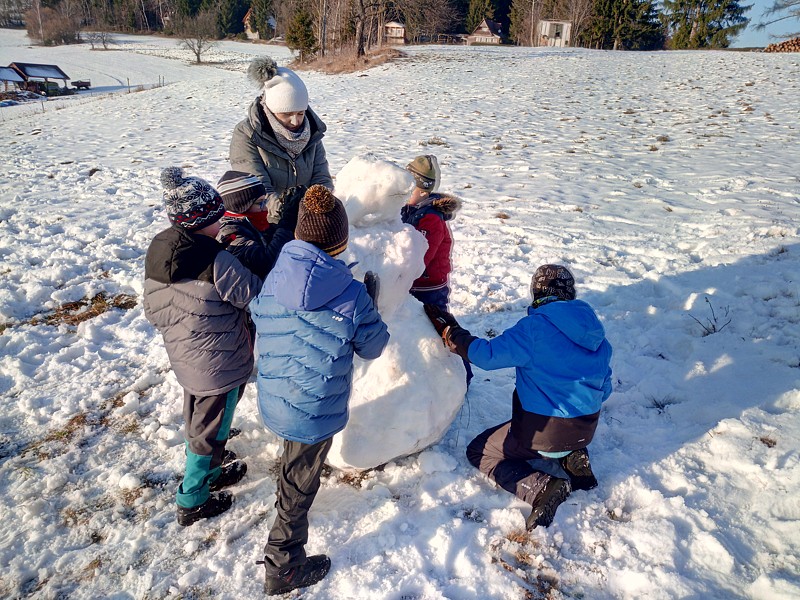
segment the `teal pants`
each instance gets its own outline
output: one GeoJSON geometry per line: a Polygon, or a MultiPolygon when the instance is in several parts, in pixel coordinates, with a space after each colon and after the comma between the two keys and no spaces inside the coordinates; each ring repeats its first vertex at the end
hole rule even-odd
{"type": "Polygon", "coordinates": [[[176,500],[179,507],[192,508],[201,505],[207,501],[210,495],[209,484],[219,477],[223,455],[228,438],[235,409],[244,392],[246,383],[225,393],[211,396],[195,396],[184,390],[184,400],[183,413],[185,424],[186,456],[186,466],[184,478],[177,491],[176,500]]]}

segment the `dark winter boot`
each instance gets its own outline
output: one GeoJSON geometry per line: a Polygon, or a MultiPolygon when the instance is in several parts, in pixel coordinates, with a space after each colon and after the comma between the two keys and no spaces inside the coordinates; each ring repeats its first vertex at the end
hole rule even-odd
{"type": "MultiPolygon", "coordinates": [[[[309,556],[302,565],[285,569],[279,572],[277,576],[266,575],[264,587],[265,593],[270,596],[284,594],[295,589],[311,586],[322,580],[330,570],[331,563],[329,558],[325,555],[309,556]]],[[[264,564],[264,561],[257,561],[257,564],[264,564]]]]}
{"type": "Polygon", "coordinates": [[[229,431],[228,438],[229,440],[240,435],[242,433],[241,429],[233,427],[231,427],[229,431]]]}
{"type": "Polygon", "coordinates": [[[226,465],[235,461],[238,457],[236,453],[230,450],[226,449],[223,453],[222,458],[222,465],[226,465]]]}
{"type": "Polygon", "coordinates": [[[589,490],[597,487],[598,482],[592,471],[589,458],[588,450],[584,448],[572,452],[565,457],[559,459],[560,465],[569,476],[572,490],[589,490]]]}
{"type": "Polygon", "coordinates": [[[531,513],[526,520],[526,529],[531,530],[539,526],[549,527],[553,520],[558,506],[564,502],[571,492],[571,487],[569,481],[551,476],[543,489],[534,501],[531,513]]]}
{"type": "Polygon", "coordinates": [[[243,478],[247,471],[247,465],[242,461],[236,461],[221,467],[221,471],[219,477],[209,484],[209,490],[214,492],[238,483],[243,478]]]}
{"type": "Polygon", "coordinates": [[[206,502],[200,506],[191,508],[177,507],[177,520],[180,526],[188,526],[193,524],[199,520],[216,516],[223,513],[229,509],[233,502],[233,495],[227,492],[221,492],[217,495],[212,494],[206,502]]]}

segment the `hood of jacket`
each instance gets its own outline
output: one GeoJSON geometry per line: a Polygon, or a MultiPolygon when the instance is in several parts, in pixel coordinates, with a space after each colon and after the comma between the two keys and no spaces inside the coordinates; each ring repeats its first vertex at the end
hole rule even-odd
{"type": "Polygon", "coordinates": [[[284,246],[272,270],[267,278],[266,291],[273,296],[277,302],[290,310],[314,311],[318,309],[339,296],[354,279],[350,270],[343,262],[332,257],[312,244],[298,240],[292,240],[284,246]]]}
{"type": "MultiPolygon", "coordinates": [[[[277,140],[274,132],[266,116],[259,95],[251,104],[248,111],[248,120],[249,124],[252,129],[251,138],[253,142],[262,147],[268,147],[272,149],[277,149],[281,155],[286,154],[285,149],[281,146],[277,140]]],[[[308,142],[307,147],[312,145],[316,142],[324,137],[327,128],[324,123],[309,106],[305,111],[306,117],[309,121],[310,125],[310,138],[308,142]]]]}
{"type": "Polygon", "coordinates": [[[401,209],[401,218],[402,222],[415,226],[425,215],[433,213],[438,213],[444,221],[450,221],[461,207],[462,202],[459,198],[453,195],[440,193],[432,193],[420,204],[405,204],[401,209]]]}
{"type": "Polygon", "coordinates": [[[590,305],[580,300],[550,302],[538,308],[528,307],[528,314],[543,317],[575,344],[593,352],[598,350],[605,338],[605,332],[602,324],[590,305]]]}
{"type": "Polygon", "coordinates": [[[213,238],[200,234],[192,234],[179,226],[173,225],[168,229],[161,232],[153,239],[147,254],[145,264],[145,278],[167,284],[189,279],[211,280],[213,276],[213,265],[218,253],[225,248],[213,238]]]}
{"type": "Polygon", "coordinates": [[[453,195],[441,193],[435,193],[430,196],[431,201],[429,206],[442,213],[446,221],[452,219],[457,211],[461,208],[462,202],[459,198],[453,195]]]}

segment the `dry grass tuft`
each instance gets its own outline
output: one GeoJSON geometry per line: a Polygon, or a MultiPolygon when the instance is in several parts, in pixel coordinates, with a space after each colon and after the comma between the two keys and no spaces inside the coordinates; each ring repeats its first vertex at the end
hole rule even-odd
{"type": "Polygon", "coordinates": [[[765,436],[760,436],[759,441],[766,446],[766,447],[771,448],[775,447],[777,443],[776,440],[771,437],[765,435],[765,436]]]}
{"type": "Polygon", "coordinates": [[[90,299],[86,298],[78,301],[65,303],[50,314],[42,316],[35,316],[23,324],[37,325],[42,324],[57,326],[61,324],[76,325],[100,315],[113,308],[118,308],[124,310],[129,310],[135,307],[137,303],[136,297],[128,294],[119,294],[109,299],[105,292],[101,292],[90,299]]]}
{"type": "Polygon", "coordinates": [[[364,57],[358,57],[353,53],[333,55],[329,54],[304,63],[295,60],[290,66],[296,70],[313,70],[328,74],[340,74],[360,72],[398,59],[407,58],[406,54],[395,48],[383,48],[368,52],[364,57]]]}

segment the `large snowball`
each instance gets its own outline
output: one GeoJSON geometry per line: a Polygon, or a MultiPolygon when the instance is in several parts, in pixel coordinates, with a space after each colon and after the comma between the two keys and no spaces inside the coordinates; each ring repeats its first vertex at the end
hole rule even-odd
{"type": "Polygon", "coordinates": [[[327,460],[333,466],[344,469],[368,469],[402,456],[417,452],[441,439],[461,406],[466,392],[465,372],[461,359],[446,350],[425,315],[421,304],[408,293],[412,283],[424,270],[423,257],[428,245],[423,235],[400,221],[400,209],[415,185],[409,173],[395,164],[368,155],[352,159],[336,177],[336,194],[345,204],[351,228],[347,254],[341,258],[346,262],[359,262],[353,268],[354,275],[362,281],[365,272],[372,269],[380,278],[379,310],[390,331],[391,339],[381,357],[370,362],[356,359],[349,422],[344,431],[336,435],[327,460]]]}

